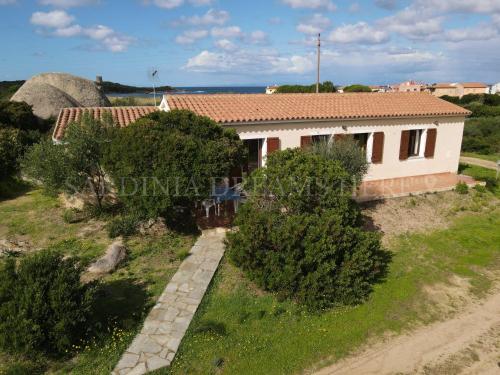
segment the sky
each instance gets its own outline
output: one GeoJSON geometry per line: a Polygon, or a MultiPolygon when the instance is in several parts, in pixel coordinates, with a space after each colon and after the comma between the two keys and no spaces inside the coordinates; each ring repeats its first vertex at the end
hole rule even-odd
{"type": "Polygon", "coordinates": [[[500,82],[500,0],[184,0],[0,0],[0,80],[25,79],[42,72],[65,72],[92,79],[101,74],[105,80],[135,85],[150,85],[148,74],[153,68],[159,72],[156,84],[177,86],[231,86],[312,83],[316,80],[316,34],[321,33],[322,44],[321,63],[321,80],[329,80],[339,85],[356,83],[373,84],[390,84],[408,80],[428,82],[483,81],[489,83],[500,82]]]}

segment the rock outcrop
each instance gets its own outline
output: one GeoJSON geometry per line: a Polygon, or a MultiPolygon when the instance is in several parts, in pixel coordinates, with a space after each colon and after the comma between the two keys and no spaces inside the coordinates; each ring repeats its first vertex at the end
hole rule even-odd
{"type": "Polygon", "coordinates": [[[51,117],[57,117],[61,108],[72,107],[95,107],[110,106],[110,102],[104,94],[93,81],[63,73],[45,73],[33,77],[24,83],[11,99],[10,101],[25,102],[33,106],[33,111],[35,115],[43,119],[47,119],[51,117]]]}
{"type": "Polygon", "coordinates": [[[116,269],[119,264],[126,258],[127,250],[125,246],[124,247],[123,242],[121,239],[112,243],[107,249],[105,255],[90,265],[87,271],[92,274],[104,274],[112,272],[116,269]]]}

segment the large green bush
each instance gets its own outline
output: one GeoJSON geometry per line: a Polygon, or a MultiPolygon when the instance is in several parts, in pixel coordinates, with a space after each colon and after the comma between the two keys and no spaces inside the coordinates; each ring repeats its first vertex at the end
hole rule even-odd
{"type": "Polygon", "coordinates": [[[387,262],[387,256],[381,248],[378,234],[363,231],[360,226],[360,211],[350,197],[350,190],[343,188],[342,180],[350,180],[349,174],[340,166],[339,162],[326,159],[316,154],[297,150],[286,150],[270,154],[266,167],[256,171],[247,186],[250,197],[238,214],[235,222],[239,230],[227,235],[227,249],[230,259],[261,287],[285,297],[293,298],[312,309],[322,309],[341,304],[352,304],[362,301],[370,292],[373,284],[383,275],[387,262]]]}
{"type": "Polygon", "coordinates": [[[111,176],[120,199],[129,213],[138,218],[154,218],[159,216],[172,217],[179,207],[192,208],[194,201],[203,199],[209,196],[212,188],[213,178],[227,177],[232,167],[240,165],[244,154],[244,148],[235,131],[223,128],[207,117],[202,117],[188,111],[173,110],[169,112],[156,112],[123,129],[116,129],[105,158],[105,167],[111,176]]]}
{"type": "Polygon", "coordinates": [[[81,268],[74,258],[64,259],[62,255],[46,250],[23,258],[17,266],[15,260],[11,258],[5,261],[0,270],[0,348],[6,351],[25,354],[32,354],[36,352],[43,352],[54,355],[63,354],[67,351],[83,337],[86,332],[85,325],[90,315],[93,298],[93,287],[80,284],[81,268]]]}
{"type": "Polygon", "coordinates": [[[23,102],[0,102],[0,180],[12,176],[18,171],[19,161],[28,147],[40,140],[43,131],[48,130],[48,123],[39,121],[33,114],[32,107],[23,102]]]}
{"type": "Polygon", "coordinates": [[[18,160],[24,149],[24,138],[21,130],[13,128],[0,128],[0,179],[2,179],[12,175],[18,170],[18,160]]]}

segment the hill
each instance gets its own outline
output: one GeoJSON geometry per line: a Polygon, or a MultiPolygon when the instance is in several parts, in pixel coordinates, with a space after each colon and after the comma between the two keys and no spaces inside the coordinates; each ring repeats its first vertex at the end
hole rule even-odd
{"type": "Polygon", "coordinates": [[[8,101],[14,94],[22,85],[25,81],[20,80],[18,81],[0,81],[0,101],[8,101]]]}
{"type": "MultiPolygon", "coordinates": [[[[140,87],[124,85],[123,84],[106,81],[104,81],[102,85],[105,94],[112,93],[149,93],[153,91],[153,87],[140,87]]],[[[155,88],[158,91],[173,91],[173,87],[169,86],[160,86],[155,88]]]]}

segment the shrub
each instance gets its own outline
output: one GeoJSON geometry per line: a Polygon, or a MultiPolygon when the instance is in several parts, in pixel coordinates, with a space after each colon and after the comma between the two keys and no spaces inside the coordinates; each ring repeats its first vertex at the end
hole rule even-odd
{"type": "Polygon", "coordinates": [[[474,186],[474,189],[479,193],[486,193],[487,191],[486,187],[482,185],[478,184],[474,186]]]}
{"type": "Polygon", "coordinates": [[[108,234],[110,238],[115,238],[121,236],[125,237],[133,235],[137,233],[137,227],[138,221],[136,217],[130,216],[120,216],[112,220],[107,226],[108,234]]]}
{"type": "Polygon", "coordinates": [[[0,179],[2,179],[13,175],[18,169],[18,160],[24,149],[22,133],[19,129],[11,128],[0,128],[0,179]]]}
{"type": "Polygon", "coordinates": [[[243,206],[238,215],[236,223],[239,227],[239,231],[228,234],[228,254],[231,260],[245,271],[248,276],[264,289],[278,293],[287,298],[293,297],[312,309],[322,309],[341,304],[353,304],[362,301],[370,293],[373,283],[383,274],[386,261],[380,246],[379,236],[375,233],[365,232],[361,229],[344,225],[341,214],[334,209],[315,214],[284,214],[274,211],[260,211],[254,204],[250,203],[243,206]]]}
{"type": "Polygon", "coordinates": [[[109,140],[108,132],[113,125],[96,120],[85,114],[78,123],[72,123],[67,127],[62,144],[54,144],[49,138],[33,146],[26,154],[22,163],[24,172],[30,177],[42,183],[45,188],[51,192],[63,191],[70,194],[88,192],[94,197],[98,207],[102,209],[102,202],[106,193],[106,175],[102,166],[103,156],[109,140]]]}
{"type": "Polygon", "coordinates": [[[117,189],[117,194],[129,213],[141,219],[175,216],[176,208],[185,207],[192,208],[194,201],[204,199],[210,194],[214,177],[218,178],[228,176],[232,167],[241,165],[244,154],[244,147],[234,130],[224,129],[207,117],[202,117],[188,111],[173,110],[169,112],[156,112],[123,129],[116,129],[105,158],[105,165],[117,189]]]}
{"type": "Polygon", "coordinates": [[[467,194],[469,189],[467,184],[463,182],[458,182],[455,187],[455,191],[459,194],[467,194]]]}
{"type": "Polygon", "coordinates": [[[237,232],[229,233],[227,237],[227,250],[230,259],[261,287],[287,298],[294,298],[312,309],[322,309],[341,304],[353,304],[363,300],[369,294],[373,283],[384,274],[388,256],[381,248],[379,234],[362,231],[359,209],[351,198],[350,190],[343,189],[342,181],[349,178],[349,174],[341,167],[339,162],[323,158],[315,153],[298,150],[286,150],[271,154],[267,161],[267,166],[254,172],[248,184],[249,200],[238,213],[235,224],[240,228],[237,232]]]}
{"type": "Polygon", "coordinates": [[[366,154],[354,139],[348,137],[346,138],[340,139],[333,142],[321,142],[314,144],[311,150],[315,153],[326,159],[339,162],[340,164],[354,180],[354,185],[359,184],[368,170],[368,163],[366,159],[366,154]]]}
{"type": "Polygon", "coordinates": [[[500,153],[500,117],[490,117],[486,118],[475,118],[467,120],[465,126],[462,146],[462,150],[468,152],[474,152],[484,154],[491,154],[500,153]]]}
{"type": "Polygon", "coordinates": [[[77,343],[85,335],[85,324],[90,316],[91,306],[93,299],[93,288],[88,285],[81,285],[80,280],[82,269],[74,258],[64,259],[62,255],[46,250],[23,258],[17,267],[13,259],[7,259],[0,272],[0,348],[10,352],[29,354],[40,352],[56,355],[62,354],[70,350],[72,345],[77,343]]]}

